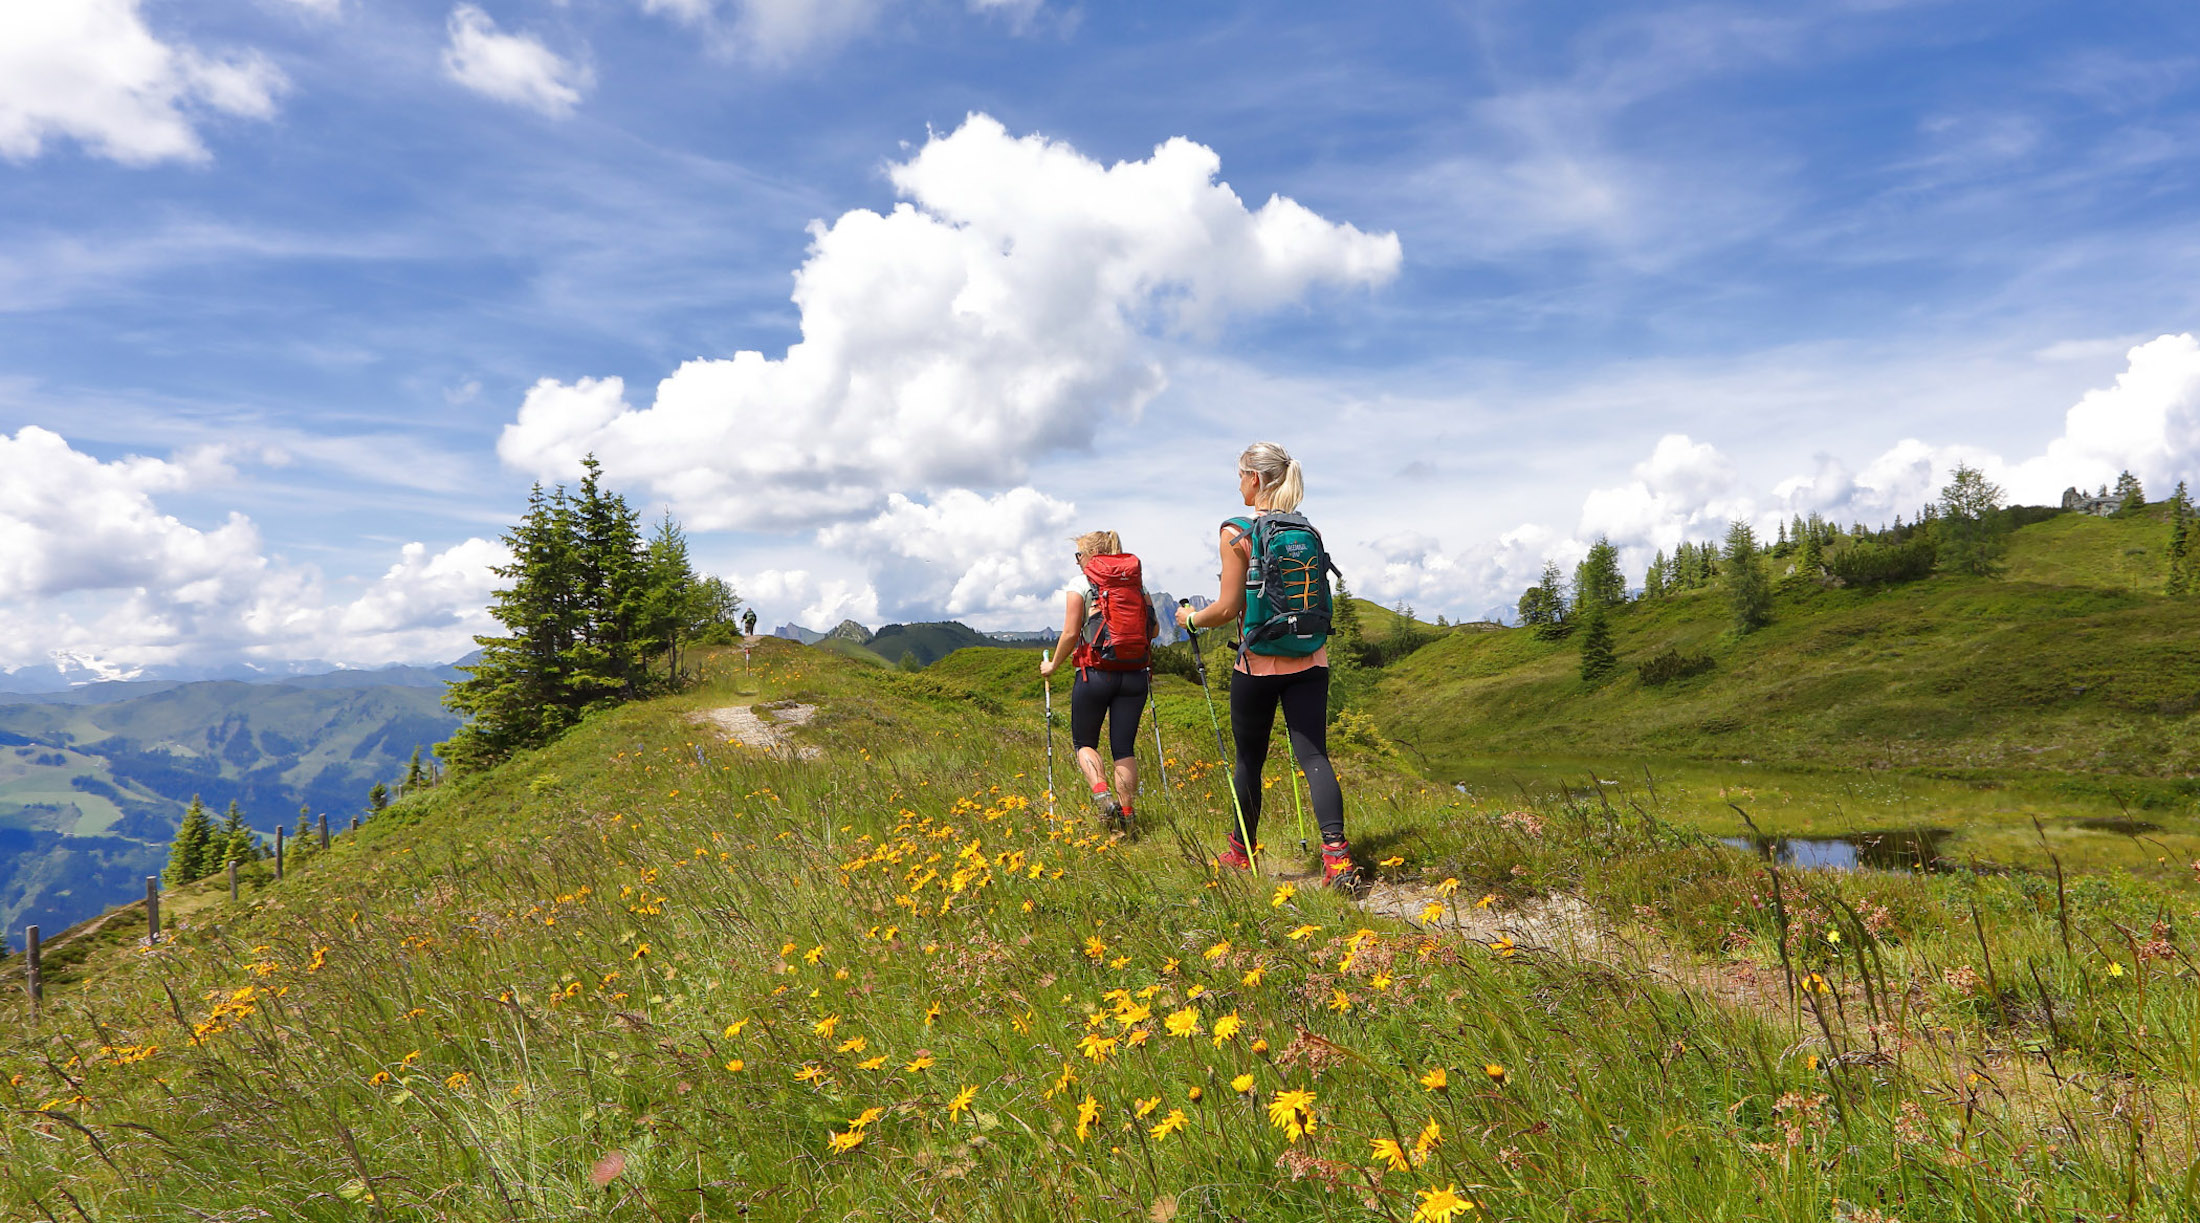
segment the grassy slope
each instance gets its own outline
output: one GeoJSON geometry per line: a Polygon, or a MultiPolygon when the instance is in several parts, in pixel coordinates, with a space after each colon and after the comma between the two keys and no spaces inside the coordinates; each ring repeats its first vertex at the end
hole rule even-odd
{"type": "Polygon", "coordinates": [[[1623,674],[1595,688],[1578,678],[1578,641],[1542,642],[1529,631],[1452,635],[1389,670],[1382,685],[1381,720],[1435,762],[1500,754],[1740,757],[1798,763],[2010,772],[2092,772],[2181,781],[2190,775],[2200,729],[2200,605],[2133,591],[2117,577],[2127,551],[2158,543],[2159,522],[2064,517],[2016,532],[2008,576],[1990,581],[1944,576],[1883,591],[1825,590],[1781,593],[1771,626],[1737,639],[1718,590],[1621,609],[1612,619],[1623,674]],[[1655,688],[1640,685],[1632,665],[1666,648],[1710,653],[1718,667],[1707,675],[1655,688]]]}
{"type": "Polygon", "coordinates": [[[1043,815],[1037,718],[1014,681],[1029,656],[960,656],[942,673],[905,677],[772,642],[759,650],[755,696],[818,701],[822,763],[767,761],[701,735],[686,713],[740,699],[730,675],[695,693],[594,717],[553,748],[409,800],[277,886],[257,877],[240,912],[203,886],[171,899],[186,928],[151,955],[108,937],[71,969],[41,1024],[0,1002],[0,1090],[19,1113],[0,1134],[0,1215],[412,1219],[1395,1218],[1452,1185],[1508,1220],[1716,1218],[1965,1220],[2172,1215],[2200,1208],[2188,1176],[2195,993],[2176,931],[2135,959],[2123,937],[2168,901],[2140,884],[2078,879],[2061,929],[2032,879],[1784,878],[1777,910],[1750,862],[1657,822],[1577,807],[1514,813],[1384,780],[1380,761],[1347,761],[1358,841],[1390,882],[1457,877],[1428,931],[1353,911],[1334,895],[1210,875],[1197,858],[1225,818],[1182,691],[1167,697],[1178,795],[1147,802],[1148,838],[1130,847],[1043,815]],[[1579,896],[1626,932],[1584,957],[1551,936],[1470,942],[1440,927],[1534,910],[1546,891],[1579,896]],[[1786,958],[1828,983],[1791,1007],[1775,966],[1786,958]],[[1437,1138],[1390,1170],[1374,1144],[1437,1138]],[[1311,1133],[1287,1134],[1294,1091],[1310,1092],[1311,1133]],[[1976,906],[1995,959],[1985,962],[1966,923],[1976,906]],[[1727,988],[1673,989],[1709,968],[1727,988]],[[1623,948],[1659,948],[1656,977],[1623,948]],[[1415,1081],[1438,1065],[1450,1076],[1443,1093],[1415,1081]]]}

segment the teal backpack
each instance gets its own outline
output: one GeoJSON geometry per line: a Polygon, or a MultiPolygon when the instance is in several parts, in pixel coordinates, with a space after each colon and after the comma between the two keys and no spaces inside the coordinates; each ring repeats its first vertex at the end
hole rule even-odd
{"type": "Polygon", "coordinates": [[[1323,647],[1331,631],[1333,606],[1328,574],[1338,572],[1318,533],[1306,517],[1295,512],[1270,512],[1253,519],[1233,518],[1225,524],[1238,527],[1250,542],[1241,649],[1249,653],[1280,657],[1307,657],[1323,647]]]}

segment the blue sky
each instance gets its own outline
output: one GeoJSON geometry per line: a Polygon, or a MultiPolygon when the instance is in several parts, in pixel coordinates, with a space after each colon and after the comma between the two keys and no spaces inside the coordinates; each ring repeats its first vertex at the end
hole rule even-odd
{"type": "Polygon", "coordinates": [[[695,524],[697,555],[778,619],[959,617],[996,628],[1047,622],[1071,531],[1112,524],[1174,590],[1212,580],[1207,530],[1230,509],[1232,456],[1255,436],[1282,441],[1306,462],[1315,512],[1360,592],[1468,617],[1508,604],[1538,566],[1608,532],[1638,565],[1656,547],[1800,509],[1874,520],[1913,509],[1958,458],[1978,462],[2029,501],[2130,466],[2153,482],[2180,477],[2200,444],[2195,317],[2200,15],[2174,4],[1207,5],[745,0],[486,0],[466,5],[345,0],[57,0],[0,19],[0,435],[0,668],[37,665],[58,649],[127,665],[227,658],[433,659],[465,649],[499,530],[573,445],[606,448],[614,484],[695,524]],[[923,311],[873,327],[866,295],[946,270],[917,253],[957,237],[1008,245],[1040,266],[978,312],[981,327],[1061,314],[1094,331],[1037,332],[1009,359],[923,311]],[[883,399],[762,408],[803,328],[854,330],[829,369],[886,382],[883,399]],[[1188,221],[1169,207],[1220,208],[1193,160],[1108,180],[1176,137],[1207,151],[1242,207],[1188,221]],[[622,392],[508,436],[528,401],[612,377],[622,392]],[[1256,217],[1272,195],[1311,210],[1288,269],[1256,217]],[[916,212],[917,244],[841,222],[901,203],[916,212]],[[928,360],[959,398],[944,414],[898,373],[928,360]],[[789,296],[802,270],[851,296],[806,315],[789,296]],[[1114,267],[1140,284],[1088,301],[1061,287],[1114,267]],[[677,412],[655,400],[659,382],[700,358],[683,380],[677,412]],[[835,470],[830,505],[803,500],[821,464],[835,470]],[[1058,376],[1066,391],[990,408],[1058,376]]]}

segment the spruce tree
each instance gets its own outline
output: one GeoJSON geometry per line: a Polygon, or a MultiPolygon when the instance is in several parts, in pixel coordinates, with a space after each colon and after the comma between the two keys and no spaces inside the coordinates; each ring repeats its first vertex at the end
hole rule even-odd
{"type": "Polygon", "coordinates": [[[2186,483],[2180,480],[2170,499],[2171,526],[2167,551],[2167,576],[2165,594],[2173,598],[2184,598],[2195,592],[2192,550],[2192,509],[2186,483]]]}
{"type": "Polygon", "coordinates": [[[1807,531],[1801,535],[1801,544],[1792,580],[1799,589],[1817,585],[1821,579],[1824,567],[1824,550],[1817,531],[1807,531]]]}
{"type": "Polygon", "coordinates": [[[252,833],[246,822],[239,803],[233,799],[228,805],[223,822],[216,836],[210,840],[210,852],[204,864],[206,874],[210,874],[232,862],[248,862],[256,859],[252,833]]]}
{"type": "Polygon", "coordinates": [[[212,819],[198,796],[194,794],[171,847],[171,856],[164,874],[165,883],[172,887],[194,882],[209,873],[206,863],[215,833],[212,819]]]}
{"type": "Polygon", "coordinates": [[[583,460],[584,474],[574,506],[576,579],[583,602],[579,636],[570,649],[566,682],[578,712],[635,697],[640,692],[645,641],[641,630],[647,604],[647,574],[637,516],[621,496],[602,488],[600,463],[591,455],[583,460]]]}
{"type": "Polygon", "coordinates": [[[1753,530],[1745,520],[1737,519],[1730,522],[1723,560],[1724,576],[1735,629],[1740,633],[1751,632],[1770,621],[1772,593],[1753,530]]]}
{"type": "Polygon", "coordinates": [[[409,761],[401,793],[409,796],[426,784],[427,776],[422,759],[422,750],[417,744],[409,761]]]}
{"type": "Polygon", "coordinates": [[[583,619],[571,502],[562,487],[547,494],[539,483],[531,490],[527,514],[504,538],[513,560],[492,570],[508,584],[495,592],[490,612],[510,635],[475,638],[482,656],[465,670],[469,677],[448,686],[443,703],[470,718],[437,752],[454,768],[462,770],[492,764],[518,750],[543,745],[577,720],[580,712],[567,679],[583,619]]]}
{"type": "Polygon", "coordinates": [[[2119,516],[2131,514],[2143,508],[2146,504],[2143,488],[2139,479],[2129,470],[2121,472],[2116,482],[2113,494],[2119,503],[2115,513],[2119,516]]]}
{"type": "Polygon", "coordinates": [[[1332,609],[1331,633],[1327,644],[1331,672],[1328,692],[1326,717],[1331,723],[1357,699],[1366,681],[1365,662],[1365,645],[1360,614],[1344,580],[1340,575],[1336,580],[1332,609]]]}
{"type": "Polygon", "coordinates": [[[1666,592],[1666,573],[1668,562],[1664,551],[1660,549],[1646,570],[1643,587],[1643,598],[1648,601],[1662,598],[1666,592]]]}
{"type": "Polygon", "coordinates": [[[1626,598],[1626,585],[1619,567],[1618,549],[1605,537],[1600,535],[1576,568],[1574,578],[1574,605],[1577,611],[1584,611],[1591,606],[1608,607],[1623,603],[1626,598]]]}
{"type": "Polygon", "coordinates": [[[387,809],[390,801],[389,788],[385,783],[377,782],[371,786],[368,794],[369,810],[370,815],[378,815],[387,809]]]}
{"type": "Polygon", "coordinates": [[[1579,669],[1581,678],[1586,682],[1596,683],[1616,671],[1618,664],[1606,611],[1602,606],[1593,606],[1587,613],[1587,626],[1582,639],[1579,669]]]}
{"type": "Polygon", "coordinates": [[[643,599],[640,625],[645,648],[643,662],[645,672],[649,655],[665,657],[668,680],[676,683],[681,673],[682,647],[692,639],[703,613],[703,592],[694,571],[684,533],[667,512],[654,529],[645,548],[643,564],[643,599]]]}

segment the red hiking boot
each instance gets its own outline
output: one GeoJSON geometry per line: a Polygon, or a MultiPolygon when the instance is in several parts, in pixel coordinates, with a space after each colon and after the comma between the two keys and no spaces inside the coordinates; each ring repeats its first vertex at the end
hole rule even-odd
{"type": "Polygon", "coordinates": [[[1250,870],[1252,865],[1251,860],[1240,840],[1234,834],[1227,837],[1225,850],[1216,860],[1218,867],[1233,869],[1250,870]]]}
{"type": "Polygon", "coordinates": [[[1323,871],[1323,886],[1343,890],[1349,890],[1357,884],[1357,871],[1352,859],[1349,843],[1343,841],[1324,842],[1322,849],[1323,871]]]}

